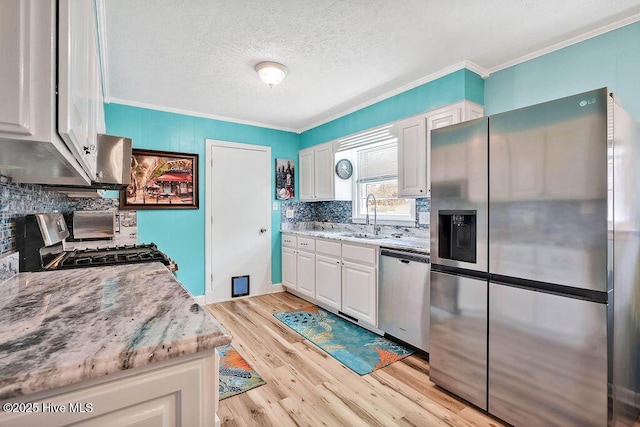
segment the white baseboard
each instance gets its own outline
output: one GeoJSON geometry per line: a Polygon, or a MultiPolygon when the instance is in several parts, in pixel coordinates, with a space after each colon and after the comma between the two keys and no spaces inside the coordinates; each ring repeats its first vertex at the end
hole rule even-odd
{"type": "Polygon", "coordinates": [[[194,300],[195,300],[197,304],[201,305],[201,306],[206,304],[206,299],[205,295],[201,295],[197,296],[192,296],[194,300]]]}
{"type": "Polygon", "coordinates": [[[281,284],[274,284],[271,289],[270,293],[276,293],[283,292],[287,289],[281,284]]]}
{"type": "Polygon", "coordinates": [[[259,293],[254,294],[245,296],[232,298],[230,297],[222,299],[215,299],[213,292],[208,292],[203,296],[197,298],[203,298],[204,303],[201,303],[197,300],[199,304],[203,305],[217,303],[225,302],[227,301],[244,299],[262,295],[267,295],[269,294],[283,292],[285,289],[282,284],[273,284],[267,292],[259,293]]]}

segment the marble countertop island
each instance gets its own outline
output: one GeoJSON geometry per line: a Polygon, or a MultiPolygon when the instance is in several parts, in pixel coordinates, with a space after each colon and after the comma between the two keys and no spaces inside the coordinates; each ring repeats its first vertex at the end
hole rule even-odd
{"type": "Polygon", "coordinates": [[[85,381],[166,360],[213,349],[230,342],[231,337],[215,318],[199,306],[165,266],[159,263],[143,263],[104,267],[95,267],[33,273],[21,273],[0,285],[0,401],[85,381]]]}

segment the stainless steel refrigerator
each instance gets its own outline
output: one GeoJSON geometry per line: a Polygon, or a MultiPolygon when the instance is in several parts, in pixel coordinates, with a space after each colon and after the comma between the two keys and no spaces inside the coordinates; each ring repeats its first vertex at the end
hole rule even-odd
{"type": "Polygon", "coordinates": [[[591,426],[624,425],[638,415],[640,320],[640,152],[637,122],[619,106],[613,95],[604,88],[431,131],[431,249],[430,376],[435,383],[514,426],[591,426]]]}

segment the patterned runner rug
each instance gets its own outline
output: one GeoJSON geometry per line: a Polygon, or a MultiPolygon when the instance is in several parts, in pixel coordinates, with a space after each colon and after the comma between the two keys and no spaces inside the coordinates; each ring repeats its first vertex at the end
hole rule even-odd
{"type": "Polygon", "coordinates": [[[230,345],[230,344],[217,348],[220,355],[219,376],[219,388],[220,400],[242,393],[266,383],[261,377],[237,351],[230,345]]]}
{"type": "Polygon", "coordinates": [[[364,375],[411,355],[414,351],[398,344],[315,306],[309,306],[296,311],[276,313],[273,315],[278,319],[352,370],[360,375],[364,375]]]}

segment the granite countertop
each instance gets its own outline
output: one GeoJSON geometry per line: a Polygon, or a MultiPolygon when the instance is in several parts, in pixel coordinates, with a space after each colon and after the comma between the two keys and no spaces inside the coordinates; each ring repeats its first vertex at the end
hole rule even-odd
{"type": "Polygon", "coordinates": [[[84,268],[32,273],[22,273],[0,284],[0,400],[42,391],[210,349],[229,343],[232,338],[211,314],[201,308],[162,263],[142,263],[103,267],[84,268]]]}
{"type": "Polygon", "coordinates": [[[359,233],[339,231],[319,230],[283,230],[282,233],[291,234],[302,236],[314,237],[337,240],[345,242],[370,245],[387,248],[414,251],[427,254],[430,254],[429,238],[422,238],[406,236],[396,237],[383,235],[372,238],[353,237],[354,234],[365,234],[369,235],[372,233],[359,233]]]}

